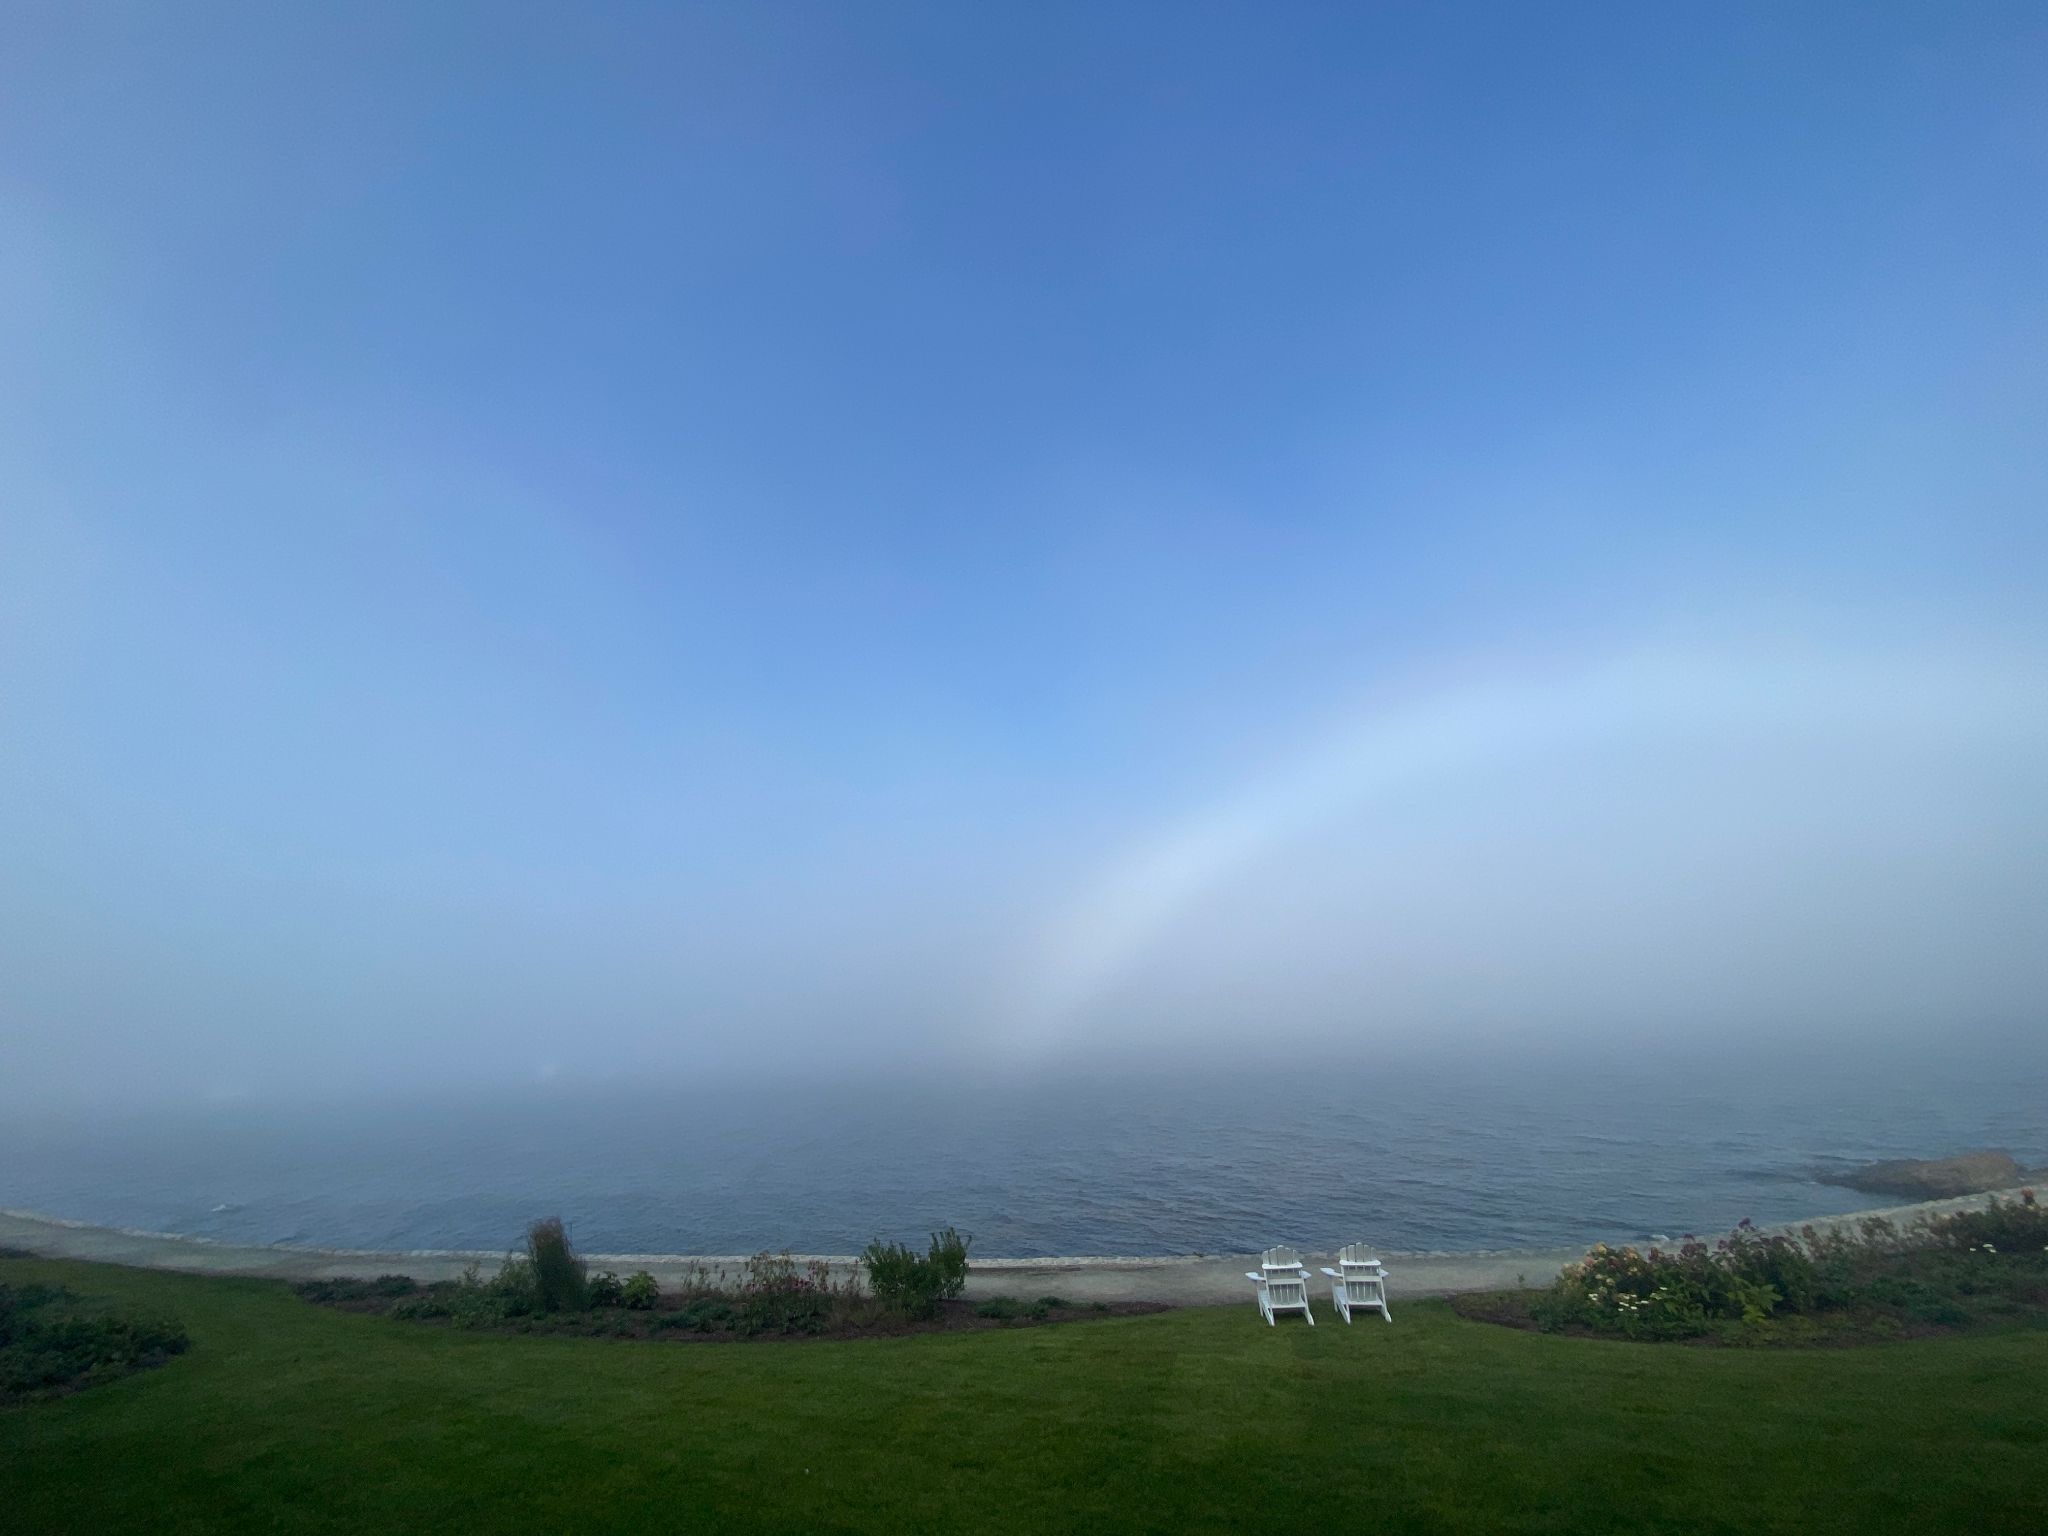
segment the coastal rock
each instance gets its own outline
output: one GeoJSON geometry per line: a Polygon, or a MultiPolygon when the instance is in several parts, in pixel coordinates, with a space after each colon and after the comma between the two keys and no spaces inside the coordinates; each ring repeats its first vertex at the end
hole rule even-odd
{"type": "Polygon", "coordinates": [[[2024,1182],[2028,1175],[2007,1150],[1984,1149],[1935,1160],[1898,1159],[1875,1162],[1856,1169],[1819,1173],[1819,1181],[1867,1192],[1920,1200],[1946,1198],[2008,1188],[2024,1182]]]}

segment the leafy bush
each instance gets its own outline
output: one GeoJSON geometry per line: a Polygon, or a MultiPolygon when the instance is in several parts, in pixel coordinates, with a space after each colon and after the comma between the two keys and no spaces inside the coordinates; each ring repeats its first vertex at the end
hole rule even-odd
{"type": "Polygon", "coordinates": [[[543,1310],[540,1298],[536,1272],[531,1259],[508,1258],[492,1280],[480,1283],[481,1294],[505,1315],[515,1317],[532,1315],[543,1310]]]}
{"type": "Polygon", "coordinates": [[[1807,1312],[1815,1303],[1818,1281],[1816,1265],[1794,1240],[1784,1236],[1760,1234],[1746,1218],[1729,1236],[1716,1245],[1719,1261],[1740,1285],[1745,1285],[1759,1302],[1766,1291],[1776,1299],[1764,1307],[1765,1313],[1780,1305],[1793,1312],[1807,1312]]]}
{"type": "Polygon", "coordinates": [[[2017,1201],[2002,1201],[1994,1196],[1983,1210],[1955,1212],[1935,1219],[1928,1225],[1935,1240],[1947,1248],[2014,1255],[2048,1251],[2048,1210],[2041,1207],[2032,1188],[2025,1188],[2017,1201]]]}
{"type": "Polygon", "coordinates": [[[1883,1217],[1803,1230],[1798,1238],[1758,1232],[1747,1220],[1711,1247],[1689,1236],[1675,1252],[1597,1245],[1528,1304],[1527,1317],[1551,1331],[1574,1325],[1637,1339],[1678,1339],[1713,1334],[1777,1343],[1810,1341],[1817,1315],[1853,1316],[1855,1326],[1876,1337],[1909,1325],[1951,1327],[2040,1305],[2048,1296],[2048,1218],[2027,1190],[2019,1202],[1993,1202],[1986,1210],[1955,1213],[1901,1229],[1883,1217]]]}
{"type": "Polygon", "coordinates": [[[942,1231],[931,1234],[928,1261],[939,1274],[939,1294],[948,1299],[959,1297],[963,1292],[968,1272],[968,1252],[972,1238],[963,1236],[950,1226],[942,1231]]]}
{"type": "Polygon", "coordinates": [[[835,1297],[828,1266],[814,1260],[801,1273],[788,1251],[778,1254],[762,1253],[750,1258],[739,1295],[738,1320],[741,1330],[750,1333],[802,1333],[823,1331],[835,1297]]]}
{"type": "Polygon", "coordinates": [[[938,1312],[940,1278],[928,1261],[903,1244],[883,1242],[877,1238],[863,1251],[862,1260],[872,1292],[878,1301],[889,1308],[914,1316],[928,1316],[938,1312]]]}
{"type": "Polygon", "coordinates": [[[1813,1307],[1822,1288],[1815,1261],[1791,1238],[1760,1233],[1746,1220],[1712,1247],[1689,1236],[1675,1252],[1595,1245],[1584,1260],[1568,1267],[1530,1310],[1540,1324],[1551,1329],[1576,1324],[1635,1338],[1664,1339],[1698,1336],[1721,1323],[1760,1324],[1782,1308],[1797,1314],[1813,1307]]]}
{"type": "Polygon", "coordinates": [[[904,1244],[872,1240],[861,1256],[874,1297],[886,1306],[912,1316],[935,1316],[943,1300],[958,1297],[963,1291],[968,1270],[968,1249],[971,1241],[950,1227],[932,1234],[928,1254],[920,1256],[904,1244]]]}
{"type": "Polygon", "coordinates": [[[586,1297],[589,1305],[594,1308],[618,1307],[623,1304],[623,1287],[617,1275],[609,1270],[589,1276],[586,1287],[586,1297]]]}
{"type": "Polygon", "coordinates": [[[548,1313],[585,1310],[588,1304],[585,1265],[574,1253],[562,1221],[556,1216],[533,1223],[528,1234],[527,1252],[538,1310],[548,1313]]]}
{"type": "Polygon", "coordinates": [[[182,1326],[167,1320],[131,1318],[101,1313],[64,1288],[38,1285],[16,1287],[0,1283],[0,1401],[99,1381],[168,1359],[190,1347],[182,1326]]]}
{"type": "Polygon", "coordinates": [[[414,1321],[447,1319],[453,1316],[453,1304],[449,1293],[450,1287],[429,1287],[414,1297],[399,1299],[386,1314],[395,1319],[414,1321]]]}
{"type": "Polygon", "coordinates": [[[627,1278],[620,1290],[620,1302],[626,1307],[633,1310],[653,1310],[658,1306],[660,1299],[659,1287],[653,1276],[645,1270],[636,1272],[627,1278]]]}
{"type": "Polygon", "coordinates": [[[447,1320],[463,1328],[490,1329],[514,1326],[542,1311],[531,1261],[521,1258],[509,1258],[491,1280],[482,1279],[478,1265],[472,1262],[457,1281],[435,1283],[396,1301],[387,1315],[407,1320],[447,1320]]]}

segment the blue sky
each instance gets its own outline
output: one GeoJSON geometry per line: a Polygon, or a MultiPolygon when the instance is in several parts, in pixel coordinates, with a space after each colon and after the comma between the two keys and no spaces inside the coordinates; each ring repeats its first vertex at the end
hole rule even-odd
{"type": "Polygon", "coordinates": [[[57,1093],[122,1083],[182,1091],[955,1053],[1037,1058],[1090,1042],[1229,1041],[1258,1019],[1344,1042],[1545,1027],[1911,1028],[2036,1020],[2048,967],[2020,914],[2042,911],[2048,189],[2048,24],[2036,7],[390,6],[19,6],[0,27],[0,1072],[57,1093]]]}

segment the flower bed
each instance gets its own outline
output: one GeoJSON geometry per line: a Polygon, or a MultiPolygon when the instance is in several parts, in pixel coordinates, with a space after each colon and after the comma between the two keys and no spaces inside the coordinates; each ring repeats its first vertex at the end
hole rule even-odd
{"type": "Polygon", "coordinates": [[[1713,1244],[1688,1236],[1676,1249],[1596,1246],[1545,1290],[1462,1297],[1454,1305],[1466,1317],[1537,1329],[1648,1341],[1695,1340],[1736,1343],[1850,1342],[1987,1325],[2048,1323],[2048,1213],[2028,1189],[2016,1200],[1900,1227],[1879,1217],[1848,1227],[1804,1228],[1798,1236],[1759,1233],[1748,1221],[1713,1244]]]}

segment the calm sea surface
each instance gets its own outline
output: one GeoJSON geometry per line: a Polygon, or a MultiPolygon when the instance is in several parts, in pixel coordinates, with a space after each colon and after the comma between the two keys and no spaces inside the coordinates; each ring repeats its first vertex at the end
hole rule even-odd
{"type": "Polygon", "coordinates": [[[1627,1054],[1195,1071],[770,1086],[560,1087],[376,1108],[242,1104],[171,1114],[63,1118],[14,1113],[0,1127],[0,1205],[98,1223],[232,1240],[389,1249],[507,1247],[534,1216],[562,1213],[585,1250],[627,1252],[855,1251],[874,1235],[914,1237],[948,1221],[974,1234],[982,1255],[1242,1253],[1280,1241],[1319,1248],[1362,1238],[1392,1250],[1547,1246],[1725,1228],[1745,1216],[1764,1222],[1869,1206],[1871,1199],[1813,1181],[1815,1168],[2003,1145],[2030,1166],[2048,1165],[2048,1045],[2010,1042],[1877,1057],[1852,1053],[1768,1062],[1702,1053],[1661,1064],[1627,1054]]]}

